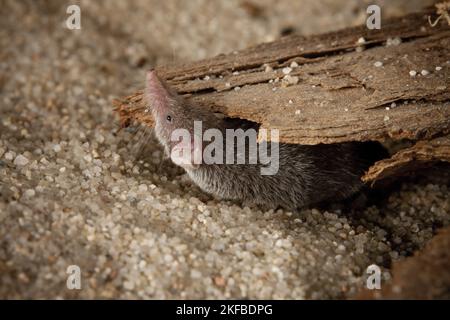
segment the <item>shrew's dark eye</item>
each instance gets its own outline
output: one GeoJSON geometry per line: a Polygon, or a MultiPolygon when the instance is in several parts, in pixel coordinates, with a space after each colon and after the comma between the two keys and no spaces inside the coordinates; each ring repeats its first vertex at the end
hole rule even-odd
{"type": "Polygon", "coordinates": [[[171,122],[172,121],[172,117],[169,115],[168,114],[166,118],[168,122],[171,122]]]}

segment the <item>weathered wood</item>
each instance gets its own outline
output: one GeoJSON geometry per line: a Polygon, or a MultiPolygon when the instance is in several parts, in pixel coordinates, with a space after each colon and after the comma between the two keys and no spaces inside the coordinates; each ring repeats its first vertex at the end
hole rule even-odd
{"type": "MultiPolygon", "coordinates": [[[[280,130],[280,141],[290,143],[310,144],[392,139],[430,139],[436,136],[450,133],[450,27],[445,23],[440,23],[434,28],[429,25],[427,17],[436,18],[433,8],[397,19],[383,21],[382,30],[368,30],[365,26],[309,37],[291,36],[240,51],[196,62],[157,68],[157,73],[189,100],[215,112],[220,112],[227,116],[245,119],[259,123],[261,127],[280,130]],[[290,66],[294,62],[299,66],[292,68],[289,76],[298,77],[298,81],[285,82],[283,68],[290,66]],[[399,45],[385,45],[394,38],[402,38],[399,45]],[[418,73],[414,76],[409,75],[412,70],[418,73]],[[364,43],[357,41],[363,37],[364,43]]],[[[114,103],[124,125],[135,120],[152,127],[153,121],[150,114],[145,112],[146,106],[141,91],[114,103]]]]}
{"type": "Polygon", "coordinates": [[[383,160],[376,163],[372,166],[362,179],[366,182],[374,182],[389,177],[401,176],[409,172],[440,161],[445,161],[450,162],[450,136],[443,136],[445,137],[436,138],[429,141],[419,141],[412,147],[401,150],[388,159],[383,160]]]}

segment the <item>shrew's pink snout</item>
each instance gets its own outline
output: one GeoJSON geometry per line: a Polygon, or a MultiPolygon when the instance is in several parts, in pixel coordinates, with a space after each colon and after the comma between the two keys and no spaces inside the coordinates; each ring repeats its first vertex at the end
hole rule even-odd
{"type": "Polygon", "coordinates": [[[153,69],[152,69],[147,72],[146,81],[146,96],[149,104],[151,108],[155,108],[155,110],[161,111],[168,107],[169,100],[169,94],[163,83],[159,77],[153,69]]]}

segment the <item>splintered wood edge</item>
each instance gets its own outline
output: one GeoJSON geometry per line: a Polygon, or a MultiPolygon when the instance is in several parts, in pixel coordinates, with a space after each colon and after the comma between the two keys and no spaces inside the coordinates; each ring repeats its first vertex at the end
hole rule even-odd
{"type": "Polygon", "coordinates": [[[154,127],[154,120],[152,116],[146,109],[145,104],[143,101],[143,93],[139,91],[135,93],[122,99],[117,99],[113,100],[114,111],[119,117],[120,123],[122,128],[130,126],[134,123],[138,123],[150,127],[154,127]]]}
{"type": "Polygon", "coordinates": [[[402,176],[408,172],[412,171],[427,165],[442,161],[450,162],[450,135],[437,138],[427,141],[419,141],[414,146],[399,151],[390,158],[379,161],[374,164],[362,178],[365,183],[369,182],[373,183],[377,181],[387,178],[402,176]]]}

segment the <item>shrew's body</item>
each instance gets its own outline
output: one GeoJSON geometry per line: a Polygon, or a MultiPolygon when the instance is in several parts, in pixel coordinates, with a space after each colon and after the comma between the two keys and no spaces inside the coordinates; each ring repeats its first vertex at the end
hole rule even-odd
{"type": "MultiPolygon", "coordinates": [[[[261,175],[261,164],[211,164],[201,163],[197,165],[193,163],[178,161],[172,157],[175,163],[183,167],[194,182],[203,190],[220,198],[240,200],[247,203],[253,203],[271,207],[284,207],[290,209],[294,209],[326,200],[337,200],[344,199],[359,191],[363,185],[360,178],[368,167],[376,161],[386,156],[386,151],[378,142],[349,142],[337,144],[317,145],[279,144],[279,159],[278,171],[272,175],[261,175]]],[[[171,136],[175,129],[186,129],[193,137],[194,133],[194,121],[202,121],[203,130],[215,128],[224,133],[229,126],[225,120],[217,118],[214,114],[196,106],[189,104],[179,96],[158,77],[154,71],[149,71],[147,78],[146,91],[145,95],[149,106],[155,119],[155,132],[158,139],[169,155],[173,154],[176,142],[171,141],[171,136]]],[[[202,144],[199,151],[204,150],[202,144]]],[[[196,152],[192,146],[191,152],[196,152]]]]}

